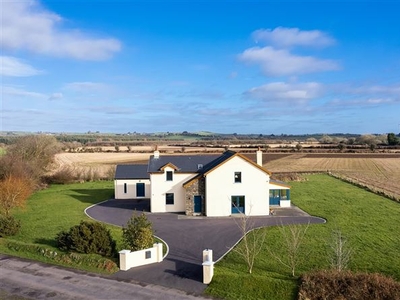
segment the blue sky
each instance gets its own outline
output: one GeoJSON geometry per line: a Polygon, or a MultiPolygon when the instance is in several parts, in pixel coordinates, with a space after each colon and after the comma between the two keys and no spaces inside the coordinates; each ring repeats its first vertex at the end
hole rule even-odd
{"type": "Polygon", "coordinates": [[[322,133],[378,133],[399,132],[400,125],[400,1],[294,1],[102,1],[87,0],[83,1],[23,1],[1,0],[1,116],[0,131],[103,132],[154,132],[209,131],[221,133],[301,134],[322,133]]]}

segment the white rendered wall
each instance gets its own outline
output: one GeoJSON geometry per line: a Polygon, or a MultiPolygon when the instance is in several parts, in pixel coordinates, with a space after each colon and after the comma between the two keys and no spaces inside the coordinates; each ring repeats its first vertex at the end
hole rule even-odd
{"type": "Polygon", "coordinates": [[[150,174],[151,182],[151,193],[150,208],[151,212],[185,212],[185,190],[182,185],[196,174],[188,173],[175,173],[173,169],[169,167],[164,169],[164,173],[154,173],[150,174]],[[166,205],[166,193],[174,193],[174,205],[166,205]],[[166,171],[173,171],[173,181],[166,181],[166,171]]]}
{"type": "Polygon", "coordinates": [[[245,215],[269,215],[269,175],[240,157],[236,156],[223,164],[211,172],[206,177],[206,216],[231,216],[231,196],[245,196],[245,215]],[[241,183],[234,183],[234,172],[241,172],[241,183]]]}
{"type": "Polygon", "coordinates": [[[152,248],[145,249],[131,252],[130,250],[123,250],[119,252],[120,266],[121,271],[126,271],[131,268],[163,261],[163,243],[155,243],[152,248]],[[150,252],[150,257],[146,259],[146,252],[150,252]]]}
{"type": "Polygon", "coordinates": [[[143,198],[149,198],[150,196],[150,180],[146,179],[118,179],[114,181],[115,199],[130,199],[137,198],[136,191],[136,183],[144,183],[145,185],[145,197],[140,197],[143,198]],[[124,186],[125,182],[127,185],[127,193],[124,193],[124,186]]]}

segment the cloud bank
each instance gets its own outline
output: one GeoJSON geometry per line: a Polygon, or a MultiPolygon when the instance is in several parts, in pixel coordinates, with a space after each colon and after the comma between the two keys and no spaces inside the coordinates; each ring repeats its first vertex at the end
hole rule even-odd
{"type": "Polygon", "coordinates": [[[80,30],[63,28],[63,19],[58,15],[45,9],[37,1],[8,1],[2,3],[2,12],[0,15],[0,20],[2,27],[1,46],[6,49],[21,50],[25,50],[34,53],[59,57],[67,57],[82,60],[102,60],[109,59],[115,53],[121,50],[121,42],[113,38],[97,38],[81,32],[80,30]]]}

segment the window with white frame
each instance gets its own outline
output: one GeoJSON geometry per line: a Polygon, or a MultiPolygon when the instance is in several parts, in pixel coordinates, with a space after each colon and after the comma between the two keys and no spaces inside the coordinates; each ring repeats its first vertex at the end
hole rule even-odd
{"type": "Polygon", "coordinates": [[[166,174],[166,181],[173,181],[173,172],[171,171],[167,171],[166,174]]]}

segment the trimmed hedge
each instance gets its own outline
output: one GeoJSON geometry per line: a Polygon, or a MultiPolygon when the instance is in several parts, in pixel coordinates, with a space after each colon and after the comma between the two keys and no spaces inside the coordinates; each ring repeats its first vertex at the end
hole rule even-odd
{"type": "Polygon", "coordinates": [[[4,243],[10,251],[6,251],[13,256],[17,253],[28,253],[35,257],[44,257],[47,261],[57,263],[63,265],[73,266],[75,267],[83,265],[87,266],[96,270],[96,271],[101,270],[107,273],[116,273],[119,269],[116,263],[111,259],[96,255],[86,255],[75,253],[68,253],[58,252],[48,248],[33,244],[28,244],[16,241],[8,241],[4,243]]]}

